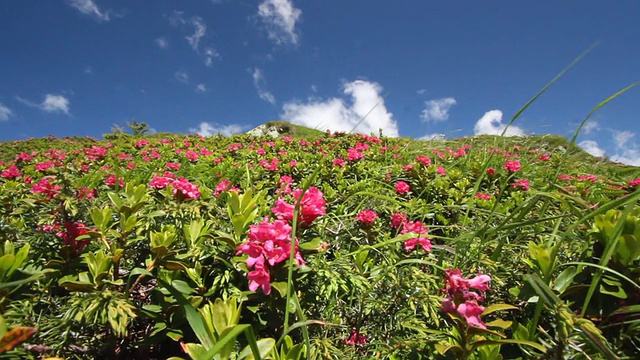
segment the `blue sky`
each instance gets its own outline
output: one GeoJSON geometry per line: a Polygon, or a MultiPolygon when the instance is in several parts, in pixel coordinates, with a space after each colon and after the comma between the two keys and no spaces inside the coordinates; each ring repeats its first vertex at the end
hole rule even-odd
{"type": "MultiPolygon", "coordinates": [[[[419,138],[443,134],[449,138],[501,131],[514,113],[553,77],[594,42],[599,44],[522,115],[508,134],[556,134],[570,136],[593,106],[640,78],[639,1],[563,1],[259,0],[121,1],[111,0],[71,0],[49,1],[0,1],[0,141],[46,136],[88,135],[98,137],[133,119],[149,123],[156,132],[240,133],[269,120],[283,119],[316,128],[349,131],[371,110],[355,131],[377,133],[381,127],[386,135],[419,138]]],[[[640,142],[637,136],[640,89],[634,88],[597,112],[578,140],[587,151],[626,163],[640,165],[640,142]]]]}

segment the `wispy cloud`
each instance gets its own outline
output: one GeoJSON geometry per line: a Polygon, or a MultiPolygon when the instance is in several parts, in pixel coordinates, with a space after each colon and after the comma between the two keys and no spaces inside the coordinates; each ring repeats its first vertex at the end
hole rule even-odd
{"type": "Polygon", "coordinates": [[[93,0],[67,0],[67,4],[72,7],[79,11],[81,13],[93,17],[99,21],[104,21],[106,22],[111,20],[112,10],[101,10],[93,0]]]}
{"type": "Polygon", "coordinates": [[[214,59],[220,58],[219,54],[215,49],[211,47],[207,47],[204,52],[205,58],[205,64],[207,67],[211,67],[214,59]]]}
{"type": "Polygon", "coordinates": [[[616,153],[609,158],[613,161],[635,166],[640,166],[640,146],[632,140],[635,139],[636,133],[629,131],[622,131],[612,130],[616,151],[616,153]]]}
{"type": "Polygon", "coordinates": [[[457,103],[454,97],[450,97],[445,98],[429,100],[425,102],[425,109],[422,111],[421,118],[424,122],[439,122],[447,120],[449,117],[449,111],[451,107],[457,103]]]}
{"type": "Polygon", "coordinates": [[[11,109],[10,109],[2,103],[0,103],[0,121],[8,121],[11,116],[13,116],[13,113],[11,109]]]}
{"type": "Polygon", "coordinates": [[[578,145],[581,149],[592,155],[596,157],[601,157],[605,156],[605,150],[602,149],[596,141],[592,140],[586,140],[579,142],[578,145]]]}
{"type": "Polygon", "coordinates": [[[361,80],[357,80],[343,85],[343,93],[351,98],[351,104],[346,103],[342,98],[333,98],[323,101],[316,98],[309,98],[307,102],[292,101],[284,104],[282,118],[293,123],[323,130],[329,129],[333,131],[353,131],[367,134],[376,133],[381,129],[386,136],[395,137],[399,136],[397,123],[393,118],[393,114],[388,112],[381,94],[382,88],[378,83],[361,80]]]}
{"type": "Polygon", "coordinates": [[[590,134],[593,130],[597,130],[600,129],[598,122],[594,121],[588,121],[584,126],[581,131],[585,134],[590,134]]]}
{"type": "MultiPolygon", "coordinates": [[[[501,135],[506,127],[506,124],[503,124],[502,119],[503,113],[499,110],[492,110],[485,113],[482,118],[477,121],[474,127],[474,135],[501,135]]],[[[525,132],[521,128],[512,125],[506,130],[505,136],[524,136],[525,132]]]]}
{"type": "Polygon", "coordinates": [[[260,98],[261,99],[268,102],[272,104],[276,104],[276,99],[270,92],[266,90],[266,81],[263,74],[261,69],[257,68],[254,68],[252,74],[253,79],[253,83],[257,91],[260,98]]]}
{"type": "Polygon", "coordinates": [[[198,17],[193,17],[190,22],[194,27],[194,33],[186,38],[189,44],[193,49],[197,51],[199,46],[200,40],[206,33],[206,26],[202,18],[198,17]]]}
{"type": "Polygon", "coordinates": [[[67,98],[61,95],[50,94],[46,94],[43,102],[39,104],[20,97],[16,97],[17,100],[26,105],[32,107],[38,108],[45,112],[52,113],[62,112],[68,115],[70,102],[67,98]]]}
{"type": "Polygon", "coordinates": [[[189,128],[188,131],[192,133],[196,133],[205,136],[209,136],[217,134],[228,136],[242,132],[248,128],[247,126],[238,124],[229,124],[225,125],[214,123],[205,122],[201,122],[197,128],[189,128]]]}
{"type": "Polygon", "coordinates": [[[288,0],[265,0],[258,6],[258,15],[266,27],[268,38],[278,45],[285,44],[297,45],[299,41],[299,36],[296,32],[296,25],[302,13],[300,9],[294,7],[292,1],[288,0]]]}
{"type": "Polygon", "coordinates": [[[207,92],[207,89],[205,84],[201,83],[196,86],[196,92],[199,93],[203,93],[207,92]]]}
{"type": "Polygon", "coordinates": [[[154,42],[158,47],[162,49],[166,49],[169,47],[169,43],[167,39],[163,37],[159,37],[155,39],[154,42]]]}
{"type": "Polygon", "coordinates": [[[427,134],[417,139],[420,140],[441,140],[446,138],[446,135],[441,133],[433,133],[431,134],[427,134]]]}
{"type": "Polygon", "coordinates": [[[180,82],[185,83],[185,84],[189,82],[189,78],[188,74],[184,71],[183,70],[179,70],[174,74],[174,78],[180,82]]]}

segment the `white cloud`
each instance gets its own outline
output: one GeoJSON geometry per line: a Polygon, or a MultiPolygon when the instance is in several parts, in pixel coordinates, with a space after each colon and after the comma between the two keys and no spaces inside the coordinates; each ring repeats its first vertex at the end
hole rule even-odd
{"type": "Polygon", "coordinates": [[[602,149],[596,141],[590,140],[586,140],[579,142],[578,145],[581,149],[594,156],[599,157],[603,157],[605,154],[605,150],[602,149]]]}
{"type": "Polygon", "coordinates": [[[158,37],[160,38],[156,38],[154,41],[157,46],[162,49],[167,49],[169,45],[169,43],[167,39],[163,37],[158,37]]]}
{"type": "Polygon", "coordinates": [[[419,89],[418,91],[417,89],[417,94],[421,95],[425,93],[426,93],[427,90],[425,89],[419,89]]]}
{"type": "Polygon", "coordinates": [[[600,129],[599,124],[595,121],[587,121],[583,127],[581,131],[585,133],[583,134],[589,134],[594,130],[598,130],[600,129]]]}
{"type": "Polygon", "coordinates": [[[8,120],[13,114],[12,110],[5,106],[4,104],[0,103],[0,121],[8,121],[8,120]]]}
{"type": "Polygon", "coordinates": [[[83,14],[91,16],[95,18],[100,21],[109,21],[111,16],[112,11],[108,10],[104,11],[99,9],[99,8],[93,0],[67,0],[67,4],[77,10],[83,14]]]}
{"type": "Polygon", "coordinates": [[[63,96],[58,95],[46,94],[45,99],[41,105],[42,109],[46,112],[62,112],[68,114],[69,112],[69,100],[63,96]]]}
{"type": "Polygon", "coordinates": [[[230,136],[234,134],[240,133],[245,130],[247,126],[236,124],[221,125],[216,123],[212,124],[207,122],[201,122],[197,128],[189,128],[188,131],[190,132],[199,134],[203,136],[209,136],[219,134],[226,136],[230,136]]]}
{"type": "Polygon", "coordinates": [[[640,166],[640,148],[637,143],[630,141],[635,138],[635,133],[628,131],[619,131],[613,130],[613,136],[617,153],[609,158],[613,161],[635,166],[640,166]]]}
{"type": "Polygon", "coordinates": [[[209,47],[207,47],[204,52],[205,56],[205,64],[207,67],[211,67],[213,63],[213,59],[220,58],[220,56],[218,52],[213,48],[209,47]]]}
{"type": "Polygon", "coordinates": [[[185,84],[189,82],[189,79],[188,74],[184,71],[182,70],[178,70],[174,75],[175,79],[185,84]]]}
{"type": "Polygon", "coordinates": [[[262,20],[266,27],[268,38],[278,45],[285,44],[290,44],[297,45],[299,40],[299,36],[296,32],[295,26],[302,13],[300,9],[295,8],[290,0],[265,0],[258,6],[258,15],[262,20]]]}
{"type": "Polygon", "coordinates": [[[201,38],[205,35],[206,31],[206,26],[202,18],[198,17],[193,17],[190,22],[195,28],[193,35],[186,37],[187,41],[194,50],[198,50],[199,43],[201,38]]]}
{"type": "Polygon", "coordinates": [[[424,122],[430,122],[428,121],[438,122],[447,120],[449,117],[449,111],[451,107],[457,103],[454,97],[450,97],[445,98],[430,100],[425,102],[425,108],[422,113],[421,118],[424,122]]]}
{"type": "Polygon", "coordinates": [[[46,112],[53,113],[62,112],[69,115],[69,105],[70,103],[68,99],[61,95],[50,94],[46,94],[44,99],[42,103],[38,104],[23,98],[16,97],[17,100],[28,106],[38,108],[46,112]]]}
{"type": "Polygon", "coordinates": [[[266,90],[266,81],[262,72],[260,68],[254,68],[252,75],[254,85],[257,91],[260,98],[261,99],[268,102],[272,104],[276,104],[276,99],[270,92],[266,90]]]}
{"type": "Polygon", "coordinates": [[[434,133],[430,134],[426,134],[418,139],[419,140],[441,140],[446,138],[446,135],[441,133],[434,133]]]}
{"type": "MultiPolygon", "coordinates": [[[[474,127],[474,135],[501,135],[506,127],[506,124],[502,124],[502,119],[503,113],[499,110],[492,110],[485,113],[482,118],[477,121],[474,127]]],[[[512,125],[506,130],[505,136],[523,136],[525,135],[524,131],[520,128],[512,125]]]]}
{"type": "Polygon", "coordinates": [[[203,93],[207,91],[206,85],[202,83],[201,83],[196,86],[196,92],[201,93],[203,93]]]}
{"type": "Polygon", "coordinates": [[[377,132],[382,129],[385,136],[394,137],[399,136],[397,123],[393,118],[393,114],[387,111],[384,101],[381,95],[382,88],[378,83],[360,80],[344,84],[343,93],[351,97],[351,104],[345,104],[345,100],[338,98],[333,98],[323,101],[313,98],[308,99],[308,103],[302,103],[298,101],[292,101],[284,104],[282,118],[293,123],[323,130],[329,129],[333,131],[353,131],[368,134],[377,132]]]}
{"type": "Polygon", "coordinates": [[[84,69],[83,71],[84,73],[89,75],[93,73],[93,68],[89,65],[87,65],[84,69]]]}

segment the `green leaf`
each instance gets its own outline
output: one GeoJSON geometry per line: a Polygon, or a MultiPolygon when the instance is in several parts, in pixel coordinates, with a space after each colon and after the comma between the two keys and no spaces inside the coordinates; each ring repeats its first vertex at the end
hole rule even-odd
{"type": "Polygon", "coordinates": [[[480,347],[489,345],[508,344],[512,344],[523,345],[527,346],[532,347],[541,352],[546,352],[546,348],[542,345],[538,343],[526,340],[512,339],[499,339],[495,340],[483,340],[477,341],[473,343],[472,349],[475,350],[480,347]]]}
{"type": "Polygon", "coordinates": [[[481,316],[485,316],[497,311],[510,310],[516,310],[519,308],[517,307],[512,305],[499,303],[500,304],[492,304],[487,307],[486,308],[481,315],[481,316]]]}
{"type": "MultiPolygon", "coordinates": [[[[219,353],[229,344],[234,344],[236,339],[239,334],[250,328],[250,325],[245,324],[241,324],[235,326],[226,333],[223,337],[219,339],[217,343],[207,351],[201,359],[214,359],[215,355],[219,353]]],[[[256,355],[258,360],[261,358],[259,354],[253,354],[256,355]]]]}
{"type": "MultiPolygon", "coordinates": [[[[265,357],[274,349],[276,341],[272,338],[264,338],[256,341],[256,345],[259,351],[260,357],[263,358],[265,357]]],[[[238,356],[238,360],[244,359],[251,360],[255,359],[251,345],[247,345],[240,353],[238,356]]]]}
{"type": "Polygon", "coordinates": [[[174,288],[179,291],[183,294],[191,294],[196,293],[196,290],[191,287],[188,283],[182,280],[175,280],[171,282],[173,287],[174,288]]]}
{"type": "Polygon", "coordinates": [[[561,295],[572,283],[574,278],[578,272],[576,266],[570,266],[561,272],[556,279],[554,286],[554,290],[558,291],[561,295]]]}

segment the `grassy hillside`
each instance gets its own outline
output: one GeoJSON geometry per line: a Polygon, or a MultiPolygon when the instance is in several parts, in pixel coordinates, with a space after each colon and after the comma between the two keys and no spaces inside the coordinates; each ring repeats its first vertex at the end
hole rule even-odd
{"type": "Polygon", "coordinates": [[[283,135],[276,139],[236,135],[231,137],[163,134],[140,137],[121,134],[108,141],[86,138],[47,138],[0,143],[0,285],[0,353],[15,358],[62,357],[68,359],[106,358],[135,359],[240,359],[249,356],[276,359],[411,359],[596,358],[637,357],[640,340],[640,168],[621,165],[590,156],[561,137],[552,135],[518,138],[487,136],[429,141],[324,132],[279,122],[283,135]]]}

